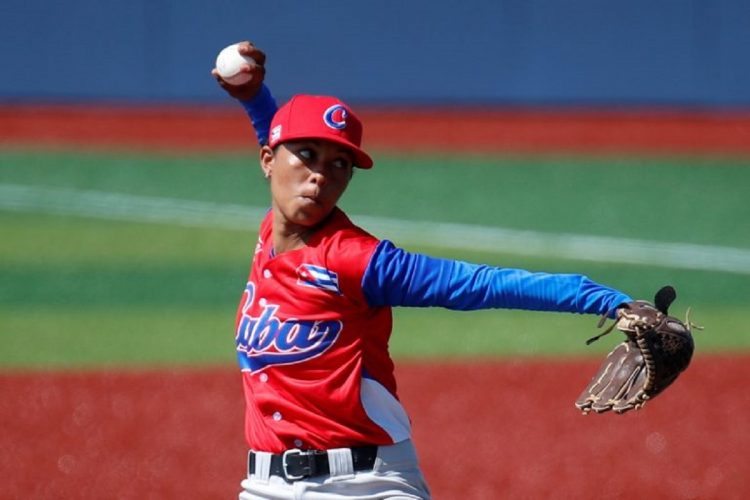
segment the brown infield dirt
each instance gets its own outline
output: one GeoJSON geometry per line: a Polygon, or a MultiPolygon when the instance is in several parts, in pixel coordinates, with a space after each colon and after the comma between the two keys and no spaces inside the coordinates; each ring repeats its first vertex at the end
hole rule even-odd
{"type": "MultiPolygon", "coordinates": [[[[699,356],[674,385],[636,413],[581,415],[572,403],[598,366],[597,360],[557,361],[522,360],[466,363],[446,362],[396,363],[401,398],[412,419],[415,439],[427,478],[436,499],[555,498],[747,498],[750,493],[750,432],[747,382],[750,371],[750,357],[699,356]]],[[[0,374],[0,469],[3,477],[1,498],[93,498],[144,499],[187,498],[236,498],[243,473],[246,449],[242,437],[242,400],[239,370],[225,368],[213,370],[0,374]]]]}
{"type": "MultiPolygon", "coordinates": [[[[750,375],[750,355],[704,356],[698,351],[692,365],[673,386],[638,412],[581,416],[572,403],[598,367],[598,361],[509,360],[490,362],[400,362],[397,368],[401,399],[412,417],[415,439],[427,478],[436,499],[555,498],[750,498],[750,397],[746,386],[750,375]]],[[[0,373],[0,498],[116,498],[121,499],[236,498],[247,452],[242,437],[243,406],[239,372],[228,367],[214,370],[178,369],[156,371],[0,373]]],[[[360,113],[367,124],[366,145],[375,149],[413,152],[626,153],[747,156],[750,151],[750,113],[712,114],[673,112],[561,112],[486,110],[364,110],[360,113]]],[[[241,110],[214,108],[148,108],[51,106],[0,106],[0,147],[14,147],[184,151],[241,151],[254,148],[254,136],[241,110]]]]}

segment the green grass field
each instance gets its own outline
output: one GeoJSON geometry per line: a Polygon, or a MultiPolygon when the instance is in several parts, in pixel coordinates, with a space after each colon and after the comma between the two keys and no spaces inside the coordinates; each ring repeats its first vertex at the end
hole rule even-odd
{"type": "MultiPolygon", "coordinates": [[[[233,363],[233,316],[249,267],[256,229],[144,221],[134,217],[124,221],[108,216],[111,206],[89,208],[88,215],[72,215],[43,205],[17,208],[6,202],[0,210],[0,365],[3,369],[233,363]]],[[[728,247],[750,252],[750,204],[746,195],[750,180],[750,162],[710,159],[419,157],[376,156],[376,169],[358,172],[340,205],[350,214],[435,223],[444,222],[555,233],[621,237],[652,241],[728,247]]],[[[254,154],[189,156],[151,154],[0,150],[0,187],[63,188],[69,193],[93,191],[229,205],[268,206],[268,194],[254,154]]],[[[662,283],[673,283],[680,294],[672,312],[680,316],[692,305],[694,320],[707,328],[695,334],[699,352],[749,350],[750,335],[740,318],[750,307],[750,273],[599,262],[577,259],[437,247],[423,241],[404,245],[411,250],[496,265],[559,272],[580,272],[638,297],[649,298],[662,283]]],[[[560,356],[598,355],[612,346],[612,338],[586,348],[583,341],[596,332],[596,317],[514,311],[451,312],[438,309],[397,309],[392,348],[395,357],[560,356]]]]}

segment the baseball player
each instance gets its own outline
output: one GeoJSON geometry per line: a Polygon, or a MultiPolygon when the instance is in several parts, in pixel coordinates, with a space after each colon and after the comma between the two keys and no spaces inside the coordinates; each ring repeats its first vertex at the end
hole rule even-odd
{"type": "Polygon", "coordinates": [[[388,344],[392,328],[392,306],[426,307],[437,306],[457,310],[502,308],[614,315],[615,308],[632,298],[580,275],[534,273],[519,269],[497,268],[407,252],[388,240],[381,240],[353,224],[336,204],[351,180],[354,168],[370,169],[374,161],[362,147],[363,124],[348,104],[329,96],[297,95],[277,110],[275,100],[263,82],[265,54],[246,41],[240,50],[258,61],[249,84],[230,86],[213,71],[220,85],[243,104],[253,122],[260,144],[260,168],[270,187],[271,206],[260,226],[249,277],[237,311],[235,341],[246,401],[245,434],[249,448],[247,477],[242,483],[241,499],[430,498],[412,441],[410,422],[398,396],[388,344]]]}

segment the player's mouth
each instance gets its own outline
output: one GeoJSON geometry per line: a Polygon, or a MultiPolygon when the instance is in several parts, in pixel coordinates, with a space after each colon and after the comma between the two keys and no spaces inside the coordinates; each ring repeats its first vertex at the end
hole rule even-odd
{"type": "Polygon", "coordinates": [[[320,205],[322,203],[319,192],[310,192],[306,193],[303,193],[299,195],[299,196],[302,200],[320,205]]]}

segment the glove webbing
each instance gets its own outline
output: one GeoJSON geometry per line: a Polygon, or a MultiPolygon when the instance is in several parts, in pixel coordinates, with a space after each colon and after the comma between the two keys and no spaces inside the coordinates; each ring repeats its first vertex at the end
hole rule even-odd
{"type": "Polygon", "coordinates": [[[643,390],[646,391],[650,391],[653,389],[655,380],[655,362],[651,351],[645,339],[645,336],[642,335],[640,329],[636,326],[636,342],[644,359],[646,370],[646,378],[643,390]]]}

